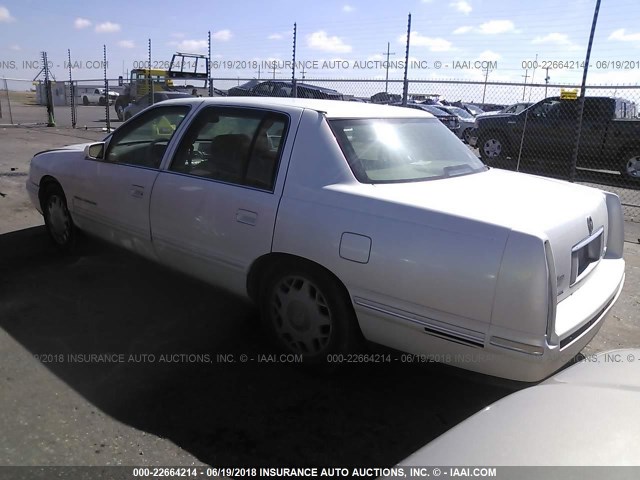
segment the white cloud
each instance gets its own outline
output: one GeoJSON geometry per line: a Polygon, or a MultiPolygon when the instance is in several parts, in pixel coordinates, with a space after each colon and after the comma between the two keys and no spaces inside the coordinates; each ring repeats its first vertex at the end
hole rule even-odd
{"type": "Polygon", "coordinates": [[[189,40],[183,40],[179,42],[173,41],[168,44],[175,46],[177,51],[188,53],[206,53],[208,50],[208,44],[207,40],[189,40]]]}
{"type": "Polygon", "coordinates": [[[533,39],[531,43],[534,44],[548,44],[560,46],[565,47],[570,50],[577,50],[581,48],[580,46],[570,41],[568,35],[566,34],[554,32],[555,33],[550,33],[544,36],[538,36],[533,39]]]}
{"type": "Polygon", "coordinates": [[[215,32],[214,31],[211,35],[211,40],[223,41],[227,41],[231,39],[232,35],[231,31],[227,29],[226,29],[215,32]]]}
{"type": "Polygon", "coordinates": [[[122,40],[118,42],[118,46],[122,47],[123,48],[135,48],[135,45],[133,41],[129,40],[122,40]]]}
{"type": "Polygon", "coordinates": [[[498,34],[512,32],[516,32],[514,23],[510,20],[491,20],[480,25],[478,32],[482,34],[498,34]]]}
{"type": "Polygon", "coordinates": [[[475,29],[471,26],[461,26],[454,30],[452,33],[457,35],[458,34],[463,34],[468,33],[474,30],[475,29]]]}
{"type": "Polygon", "coordinates": [[[485,61],[496,61],[502,58],[502,57],[503,56],[498,53],[491,50],[485,50],[478,55],[478,60],[485,61]]]}
{"type": "Polygon", "coordinates": [[[15,51],[20,51],[22,50],[20,46],[16,44],[14,44],[9,47],[9,49],[15,51]]]}
{"type": "Polygon", "coordinates": [[[353,12],[356,9],[350,5],[347,4],[343,6],[342,9],[344,12],[349,13],[353,12]]]}
{"type": "Polygon", "coordinates": [[[112,33],[117,32],[121,30],[121,26],[118,24],[108,21],[103,23],[96,25],[95,30],[98,33],[112,33]]]}
{"type": "Polygon", "coordinates": [[[609,40],[613,40],[631,42],[640,42],[640,32],[636,33],[626,33],[626,30],[623,28],[613,31],[608,38],[609,40]]]}
{"type": "Polygon", "coordinates": [[[309,47],[317,50],[340,53],[346,53],[351,52],[352,48],[351,45],[345,44],[341,38],[336,36],[328,36],[326,32],[322,30],[319,30],[307,36],[307,43],[309,47]]]}
{"type": "Polygon", "coordinates": [[[283,37],[283,35],[279,33],[275,33],[268,36],[267,39],[272,40],[281,40],[283,37]]]}
{"type": "Polygon", "coordinates": [[[83,29],[88,27],[92,25],[92,23],[90,20],[83,18],[79,17],[75,19],[74,23],[74,27],[77,29],[83,29]]]}
{"type": "MultiPolygon", "coordinates": [[[[433,52],[453,51],[452,43],[440,37],[428,37],[422,35],[416,31],[411,33],[410,42],[411,47],[426,47],[433,52]]],[[[398,43],[406,43],[406,35],[401,35],[398,39],[398,43]]]]}
{"type": "Polygon", "coordinates": [[[463,14],[467,15],[472,12],[472,7],[467,1],[463,0],[460,0],[450,3],[451,8],[452,7],[463,14]]]}
{"type": "Polygon", "coordinates": [[[2,6],[0,6],[0,22],[6,22],[6,23],[15,21],[15,18],[11,16],[11,15],[9,11],[6,7],[2,6]]]}

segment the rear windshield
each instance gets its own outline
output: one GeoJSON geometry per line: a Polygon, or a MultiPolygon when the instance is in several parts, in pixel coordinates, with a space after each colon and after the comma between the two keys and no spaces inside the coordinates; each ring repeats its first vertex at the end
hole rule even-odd
{"type": "Polygon", "coordinates": [[[486,170],[484,164],[452,133],[439,120],[432,118],[401,118],[397,119],[334,119],[329,121],[340,146],[357,180],[363,183],[396,183],[429,180],[476,173],[486,170]]]}

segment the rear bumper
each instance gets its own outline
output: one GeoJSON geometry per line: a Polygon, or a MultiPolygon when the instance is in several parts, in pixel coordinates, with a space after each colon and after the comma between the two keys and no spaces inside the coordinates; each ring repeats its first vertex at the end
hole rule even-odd
{"type": "Polygon", "coordinates": [[[391,308],[385,309],[364,308],[362,301],[354,305],[362,332],[367,339],[399,350],[422,356],[415,361],[437,361],[480,373],[525,382],[537,382],[551,375],[573,359],[595,336],[622,291],[625,277],[625,261],[621,258],[603,260],[598,267],[573,294],[558,304],[556,312],[555,334],[549,343],[544,336],[536,337],[520,332],[501,330],[499,339],[491,329],[485,334],[478,332],[480,339],[475,345],[465,345],[463,341],[449,341],[443,335],[437,336],[428,333],[429,319],[412,314],[409,322],[406,315],[394,314],[391,308]]]}

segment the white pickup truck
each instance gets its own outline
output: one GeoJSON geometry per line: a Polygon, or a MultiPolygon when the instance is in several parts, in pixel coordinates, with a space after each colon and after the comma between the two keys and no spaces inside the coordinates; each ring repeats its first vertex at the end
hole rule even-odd
{"type": "MultiPolygon", "coordinates": [[[[97,88],[90,92],[86,92],[79,95],[79,97],[82,102],[82,104],[86,106],[92,104],[105,105],[105,88],[97,88]]],[[[108,91],[109,105],[113,104],[119,95],[118,93],[113,91],[108,91]]]]}

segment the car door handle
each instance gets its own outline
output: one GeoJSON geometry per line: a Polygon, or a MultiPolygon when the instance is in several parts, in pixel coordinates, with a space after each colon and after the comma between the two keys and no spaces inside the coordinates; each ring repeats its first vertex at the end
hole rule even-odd
{"type": "Polygon", "coordinates": [[[236,218],[237,222],[253,226],[255,226],[257,222],[258,214],[254,212],[242,209],[239,209],[236,213],[236,218]]]}
{"type": "Polygon", "coordinates": [[[132,185],[130,191],[130,195],[134,197],[135,198],[142,198],[144,195],[144,186],[136,185],[132,185]]]}

